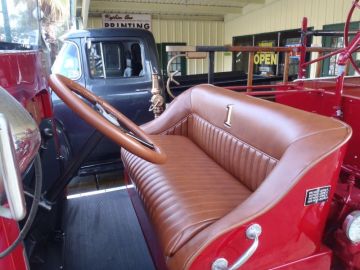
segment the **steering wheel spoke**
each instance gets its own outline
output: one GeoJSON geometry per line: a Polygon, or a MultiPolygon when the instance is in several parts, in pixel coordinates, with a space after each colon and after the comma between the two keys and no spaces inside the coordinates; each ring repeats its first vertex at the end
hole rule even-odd
{"type": "Polygon", "coordinates": [[[98,103],[96,103],[95,106],[96,110],[107,120],[111,123],[116,126],[121,127],[121,126],[116,117],[113,115],[109,113],[98,103]]]}

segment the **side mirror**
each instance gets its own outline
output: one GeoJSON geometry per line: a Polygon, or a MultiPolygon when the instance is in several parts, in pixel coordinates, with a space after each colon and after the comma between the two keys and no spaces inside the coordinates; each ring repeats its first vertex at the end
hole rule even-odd
{"type": "MultiPolygon", "coordinates": [[[[5,189],[5,193],[7,198],[7,202],[9,206],[9,208],[1,204],[0,207],[0,216],[5,217],[11,219],[20,220],[24,218],[26,214],[25,200],[21,181],[22,179],[20,173],[18,164],[16,158],[15,149],[12,137],[10,126],[4,114],[0,113],[0,191],[5,189]]],[[[4,198],[0,198],[3,201],[4,198]]]]}

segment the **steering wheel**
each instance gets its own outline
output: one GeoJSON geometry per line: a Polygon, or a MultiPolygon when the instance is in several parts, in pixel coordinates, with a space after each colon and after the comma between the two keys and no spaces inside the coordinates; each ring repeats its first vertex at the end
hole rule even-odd
{"type": "MultiPolygon", "coordinates": [[[[349,46],[349,36],[350,22],[355,8],[360,8],[359,1],[360,0],[354,0],[351,8],[348,14],[346,22],[344,28],[344,46],[347,47],[349,46]]],[[[351,54],[349,58],[349,59],[352,65],[358,74],[360,74],[360,69],[357,65],[355,61],[352,56],[351,54]]]]}
{"type": "Polygon", "coordinates": [[[154,143],[148,135],[138,126],[124,115],[117,110],[108,103],[77,83],[66,77],[58,74],[51,74],[49,81],[50,86],[55,92],[64,102],[67,106],[93,127],[113,141],[130,152],[150,162],[160,164],[166,162],[166,155],[159,146],[154,143]],[[79,95],[91,103],[95,107],[92,107],[82,100],[78,95],[79,95]]]}

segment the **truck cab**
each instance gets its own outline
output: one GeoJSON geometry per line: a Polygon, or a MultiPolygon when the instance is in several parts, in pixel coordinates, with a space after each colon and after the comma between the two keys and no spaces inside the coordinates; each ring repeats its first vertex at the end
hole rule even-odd
{"type": "MultiPolygon", "coordinates": [[[[106,28],[74,31],[62,36],[63,45],[52,67],[52,73],[61,74],[84,86],[96,95],[104,99],[139,125],[143,124],[153,119],[153,113],[149,111],[151,95],[152,79],[152,73],[159,71],[158,57],[154,38],[149,31],[138,29],[115,29],[106,28]]],[[[73,153],[78,153],[85,140],[92,134],[93,129],[67,108],[65,104],[53,93],[52,98],[55,116],[66,129],[73,153]]],[[[109,140],[105,139],[96,147],[89,161],[93,163],[118,160],[118,151],[109,140]]]]}

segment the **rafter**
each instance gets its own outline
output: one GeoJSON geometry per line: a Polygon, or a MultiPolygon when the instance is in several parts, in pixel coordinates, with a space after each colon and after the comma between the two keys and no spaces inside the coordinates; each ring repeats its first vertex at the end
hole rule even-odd
{"type": "Polygon", "coordinates": [[[265,4],[266,1],[264,0],[224,0],[220,1],[216,0],[198,0],[195,2],[205,4],[216,5],[220,4],[225,6],[229,5],[230,6],[243,6],[249,4],[265,4]]]}
{"type": "Polygon", "coordinates": [[[81,16],[83,19],[83,24],[85,28],[87,27],[88,17],[90,4],[90,0],[82,0],[82,3],[81,16]]]}
{"type": "Polygon", "coordinates": [[[242,13],[242,8],[238,7],[234,7],[226,6],[222,4],[217,6],[213,6],[204,4],[193,4],[189,3],[184,5],[185,4],[155,3],[134,2],[120,1],[91,1],[90,8],[90,12],[124,12],[141,13],[164,14],[182,14],[213,15],[222,15],[230,13],[242,13]]]}

